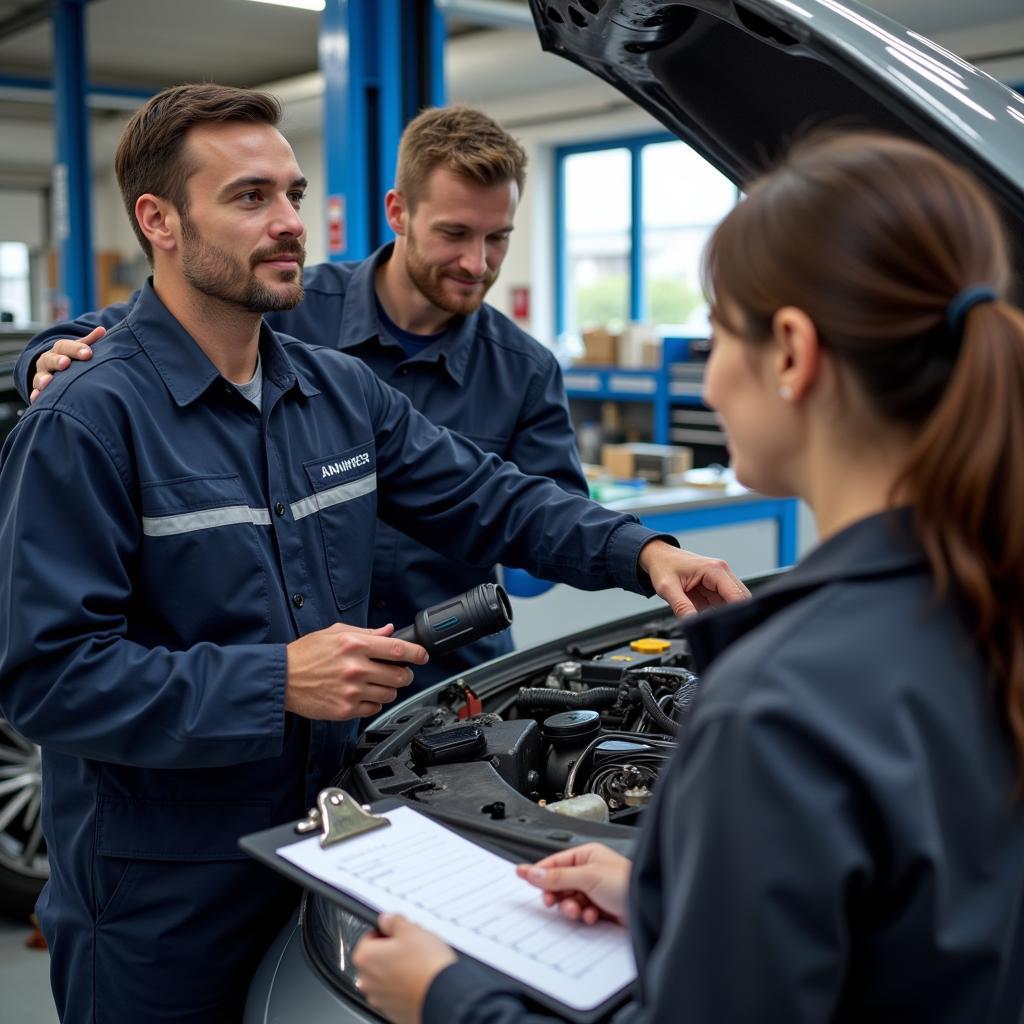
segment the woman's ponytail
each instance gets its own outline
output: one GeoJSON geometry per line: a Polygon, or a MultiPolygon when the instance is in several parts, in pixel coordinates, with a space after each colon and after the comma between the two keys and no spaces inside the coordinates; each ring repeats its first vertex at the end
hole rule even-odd
{"type": "Polygon", "coordinates": [[[973,624],[979,649],[986,650],[1024,776],[1024,429],[1024,313],[1002,301],[980,303],[966,315],[955,369],[932,415],[924,422],[896,488],[912,496],[917,529],[931,565],[940,594],[957,596],[973,624]]]}

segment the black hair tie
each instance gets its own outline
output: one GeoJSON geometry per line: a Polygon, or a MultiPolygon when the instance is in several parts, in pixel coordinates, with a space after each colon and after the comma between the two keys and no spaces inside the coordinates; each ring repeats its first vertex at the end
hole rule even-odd
{"type": "Polygon", "coordinates": [[[945,327],[950,335],[959,341],[962,337],[965,320],[969,311],[977,305],[998,300],[997,292],[991,287],[986,285],[972,285],[961,290],[947,305],[944,316],[945,327]]]}

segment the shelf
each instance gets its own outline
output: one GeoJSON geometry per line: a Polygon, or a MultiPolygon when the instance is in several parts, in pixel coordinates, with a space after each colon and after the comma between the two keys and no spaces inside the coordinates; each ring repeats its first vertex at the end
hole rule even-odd
{"type": "Polygon", "coordinates": [[[575,367],[565,371],[563,377],[567,393],[570,398],[601,400],[640,401],[654,401],[663,388],[664,371],[656,369],[634,369],[614,367],[596,367],[575,367]]]}
{"type": "Polygon", "coordinates": [[[671,443],[683,444],[693,446],[700,445],[725,447],[726,443],[726,435],[720,431],[672,427],[669,431],[669,439],[671,443]]]}
{"type": "Polygon", "coordinates": [[[686,406],[703,407],[704,403],[701,394],[687,394],[683,395],[670,393],[669,398],[670,404],[686,406]]]}
{"type": "Polygon", "coordinates": [[[678,426],[673,425],[672,407],[681,407],[699,410],[705,409],[702,398],[705,362],[674,361],[657,368],[630,368],[614,366],[577,365],[564,370],[563,377],[568,399],[578,401],[651,403],[653,416],[652,431],[654,443],[698,443],[715,445],[725,441],[719,430],[707,431],[707,440],[697,441],[697,431],[686,431],[681,436],[678,426]]]}

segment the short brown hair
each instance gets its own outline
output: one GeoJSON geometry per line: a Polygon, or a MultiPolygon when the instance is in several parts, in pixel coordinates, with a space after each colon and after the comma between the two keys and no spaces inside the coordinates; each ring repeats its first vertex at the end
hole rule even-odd
{"type": "Polygon", "coordinates": [[[481,111],[462,105],[425,109],[406,126],[400,142],[396,173],[396,187],[413,209],[423,195],[427,180],[436,167],[443,166],[460,176],[484,186],[494,186],[514,179],[521,195],[524,188],[527,157],[521,145],[495,121],[481,111]]]}
{"type": "Polygon", "coordinates": [[[187,180],[195,170],[184,156],[184,142],[188,131],[197,124],[232,122],[264,124],[276,127],[281,120],[281,109],[277,100],[268,94],[245,89],[208,83],[178,85],[164,90],[145,103],[133,116],[122,133],[115,154],[115,171],[132,227],[150,263],[153,258],[152,246],[142,231],[135,215],[135,205],[141,195],[151,193],[172,202],[183,217],[187,217],[187,180]]]}

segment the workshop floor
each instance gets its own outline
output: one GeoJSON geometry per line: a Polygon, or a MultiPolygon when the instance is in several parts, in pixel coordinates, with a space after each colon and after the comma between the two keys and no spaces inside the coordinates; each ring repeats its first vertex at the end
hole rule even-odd
{"type": "Polygon", "coordinates": [[[49,987],[49,957],[47,951],[26,948],[26,941],[32,932],[29,925],[0,917],[0,990],[3,1006],[0,1018],[7,1024],[57,1024],[57,1015],[49,987]]]}

